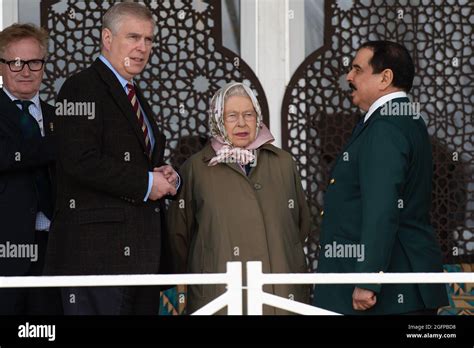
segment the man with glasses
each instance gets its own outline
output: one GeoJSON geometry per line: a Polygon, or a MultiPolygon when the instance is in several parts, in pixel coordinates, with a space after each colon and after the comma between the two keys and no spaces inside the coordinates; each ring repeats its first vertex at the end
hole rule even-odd
{"type": "MultiPolygon", "coordinates": [[[[54,131],[53,121],[54,108],[39,99],[39,90],[43,76],[48,37],[45,31],[32,25],[24,24],[15,24],[0,32],[0,73],[4,83],[0,91],[0,272],[1,276],[34,276],[42,274],[49,229],[53,214],[54,201],[52,175],[55,158],[54,131]]],[[[0,315],[48,314],[60,314],[61,308],[60,294],[57,289],[37,288],[35,289],[0,289],[0,315]]]]}

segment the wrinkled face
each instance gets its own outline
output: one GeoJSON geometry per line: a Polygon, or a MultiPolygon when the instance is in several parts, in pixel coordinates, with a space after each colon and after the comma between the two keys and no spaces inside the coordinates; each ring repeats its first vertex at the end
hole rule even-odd
{"type": "MultiPolygon", "coordinates": [[[[12,72],[7,64],[0,64],[0,72],[3,78],[3,84],[9,92],[19,99],[31,99],[39,90],[43,78],[44,66],[38,71],[31,71],[27,63],[20,72],[12,72]]],[[[37,40],[33,38],[25,38],[18,41],[10,43],[5,49],[2,58],[7,61],[20,61],[41,60],[45,58],[45,53],[37,40]]]]}
{"type": "Polygon", "coordinates": [[[154,26],[153,22],[136,18],[132,16],[123,16],[119,22],[115,33],[108,29],[102,30],[102,39],[103,47],[102,54],[105,56],[120,75],[128,80],[141,73],[147,64],[151,51],[153,40],[153,36],[154,26]]]}
{"type": "Polygon", "coordinates": [[[244,148],[251,144],[256,139],[257,115],[250,98],[243,96],[232,96],[225,102],[224,111],[224,125],[229,139],[234,146],[244,148]]]}
{"type": "Polygon", "coordinates": [[[351,95],[353,103],[361,109],[367,112],[370,107],[383,93],[381,93],[382,74],[373,74],[373,68],[368,64],[373,55],[373,50],[366,48],[362,48],[357,53],[353,61],[351,69],[346,78],[353,91],[351,95]]]}

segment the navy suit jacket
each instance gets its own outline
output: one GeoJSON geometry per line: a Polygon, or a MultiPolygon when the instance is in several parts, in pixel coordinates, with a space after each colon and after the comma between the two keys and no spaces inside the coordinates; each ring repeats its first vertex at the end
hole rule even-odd
{"type": "MultiPolygon", "coordinates": [[[[0,234],[0,244],[6,245],[19,244],[32,244],[35,240],[35,224],[37,212],[38,200],[35,182],[35,170],[40,167],[47,166],[54,188],[54,163],[56,156],[55,138],[53,134],[54,130],[54,107],[41,101],[41,106],[44,124],[45,136],[40,139],[23,139],[20,124],[21,111],[13,101],[0,88],[0,234]]],[[[8,258],[0,257],[0,275],[25,275],[32,261],[28,258],[8,258]]]]}

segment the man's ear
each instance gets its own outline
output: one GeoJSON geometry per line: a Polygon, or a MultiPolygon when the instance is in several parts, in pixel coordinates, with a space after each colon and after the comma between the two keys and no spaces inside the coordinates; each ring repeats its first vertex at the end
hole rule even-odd
{"type": "Polygon", "coordinates": [[[392,85],[393,79],[393,71],[390,69],[386,69],[381,72],[380,90],[385,90],[392,85]]]}
{"type": "Polygon", "coordinates": [[[102,46],[108,51],[110,51],[110,49],[112,38],[112,33],[110,29],[106,28],[102,30],[102,37],[101,35],[102,42],[102,46]]]}

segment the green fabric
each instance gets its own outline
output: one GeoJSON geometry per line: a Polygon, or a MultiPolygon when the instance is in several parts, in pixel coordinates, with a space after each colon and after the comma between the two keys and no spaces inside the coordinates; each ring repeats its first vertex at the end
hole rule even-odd
{"type": "MultiPolygon", "coordinates": [[[[381,115],[379,108],[357,133],[353,135],[337,160],[331,176],[335,182],[328,187],[324,200],[324,211],[321,234],[321,247],[318,271],[322,273],[385,272],[442,272],[441,253],[429,220],[433,164],[429,137],[423,120],[409,115],[381,115]],[[349,255],[340,258],[327,253],[328,247],[334,244],[364,247],[364,258],[358,261],[349,255]]],[[[394,284],[378,285],[359,284],[356,286],[376,292],[377,304],[368,311],[356,311],[352,309],[352,295],[355,285],[320,285],[315,288],[314,305],[345,314],[388,314],[403,313],[428,308],[436,308],[448,303],[444,284],[394,284]]],[[[406,98],[392,100],[392,104],[410,101],[406,98]]]]}

